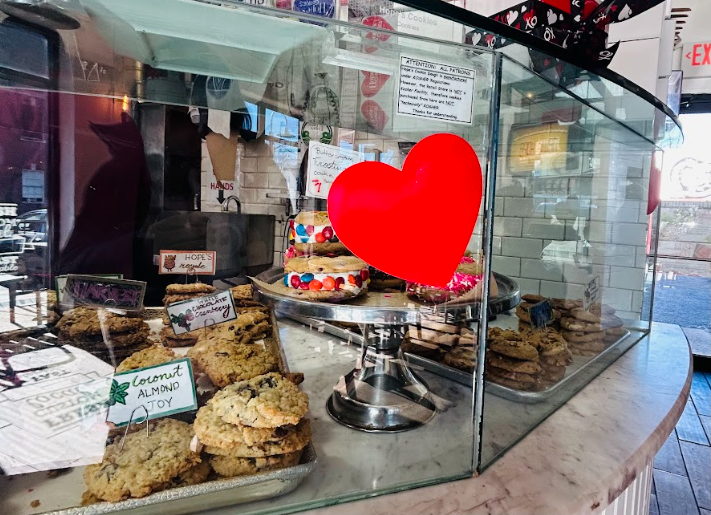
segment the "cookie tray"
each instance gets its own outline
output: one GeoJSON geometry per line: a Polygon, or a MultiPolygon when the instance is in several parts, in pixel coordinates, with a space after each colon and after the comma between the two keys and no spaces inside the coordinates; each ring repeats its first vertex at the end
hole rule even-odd
{"type": "MultiPolygon", "coordinates": [[[[491,382],[486,380],[486,392],[515,402],[530,404],[544,402],[565,388],[591,366],[609,356],[624,340],[630,336],[630,332],[626,331],[622,337],[608,347],[601,353],[594,357],[574,356],[572,364],[567,367],[566,376],[560,381],[546,390],[535,392],[521,391],[491,382]]],[[[472,373],[460,370],[406,351],[403,355],[409,363],[445,378],[469,387],[473,385],[472,373]]],[[[362,335],[320,320],[294,315],[288,315],[288,317],[306,325],[310,325],[318,331],[328,333],[354,344],[363,345],[362,335]]]]}

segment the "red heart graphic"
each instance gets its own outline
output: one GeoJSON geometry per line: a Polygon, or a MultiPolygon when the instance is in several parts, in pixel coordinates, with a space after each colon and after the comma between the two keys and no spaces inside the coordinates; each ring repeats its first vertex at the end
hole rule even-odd
{"type": "Polygon", "coordinates": [[[378,269],[405,280],[435,286],[445,286],[450,280],[464,253],[472,235],[481,202],[482,188],[481,168],[476,154],[468,142],[458,136],[450,134],[436,134],[425,138],[414,146],[404,162],[402,171],[383,163],[371,161],[354,164],[339,174],[331,186],[328,198],[328,214],[334,230],[343,244],[357,256],[378,269]],[[425,249],[417,248],[424,243],[425,249]]]}
{"type": "Polygon", "coordinates": [[[361,92],[366,97],[373,97],[378,93],[390,77],[390,75],[372,72],[362,71],[365,77],[361,85],[361,92]]]}
{"type": "Polygon", "coordinates": [[[379,104],[372,100],[366,100],[361,106],[361,113],[366,120],[368,127],[377,132],[382,132],[388,120],[388,116],[379,104]]]}
{"type": "MultiPolygon", "coordinates": [[[[391,24],[383,18],[379,16],[370,16],[362,20],[362,24],[368,26],[388,30],[394,30],[391,24]]],[[[372,40],[376,39],[382,42],[387,41],[391,36],[387,34],[368,32],[365,37],[372,40]]],[[[367,46],[364,49],[366,53],[374,53],[379,47],[367,46]]]]}

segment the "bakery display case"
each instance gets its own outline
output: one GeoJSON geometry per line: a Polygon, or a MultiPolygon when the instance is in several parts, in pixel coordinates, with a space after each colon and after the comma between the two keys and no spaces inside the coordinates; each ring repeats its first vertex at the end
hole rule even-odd
{"type": "Polygon", "coordinates": [[[0,96],[4,104],[0,146],[8,149],[0,210],[4,233],[0,323],[0,514],[186,513],[286,513],[468,477],[481,472],[650,331],[654,249],[654,175],[665,142],[677,137],[678,126],[665,107],[627,84],[559,61],[556,76],[540,68],[541,51],[512,44],[499,50],[465,42],[472,27],[392,2],[277,2],[271,6],[192,0],[51,0],[34,3],[0,1],[0,96]]]}

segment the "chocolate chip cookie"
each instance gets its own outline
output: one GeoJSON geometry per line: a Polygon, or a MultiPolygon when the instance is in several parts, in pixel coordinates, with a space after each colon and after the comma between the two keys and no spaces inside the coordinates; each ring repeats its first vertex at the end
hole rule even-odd
{"type": "Polygon", "coordinates": [[[194,424],[195,433],[203,444],[211,448],[218,448],[230,450],[238,446],[252,446],[267,442],[279,442],[295,431],[296,425],[287,425],[274,428],[258,428],[250,427],[239,424],[231,424],[224,421],[213,409],[212,401],[208,401],[206,405],[199,409],[194,424]]]}
{"type": "Polygon", "coordinates": [[[210,463],[213,469],[222,477],[232,477],[255,474],[261,472],[279,469],[297,465],[301,457],[302,451],[297,451],[293,453],[281,455],[256,458],[246,458],[230,456],[214,456],[210,459],[210,463]]]}
{"type": "Polygon", "coordinates": [[[210,446],[206,446],[204,450],[207,454],[223,456],[231,456],[243,458],[253,458],[271,456],[291,453],[304,449],[311,439],[311,429],[309,419],[302,419],[294,430],[288,431],[287,435],[283,438],[275,440],[269,440],[251,445],[241,444],[235,444],[228,448],[210,446]]]}
{"type": "Polygon", "coordinates": [[[236,344],[229,341],[219,341],[209,344],[195,358],[200,367],[217,387],[225,387],[235,382],[247,380],[278,369],[278,361],[276,357],[262,346],[254,344],[236,344]]]}

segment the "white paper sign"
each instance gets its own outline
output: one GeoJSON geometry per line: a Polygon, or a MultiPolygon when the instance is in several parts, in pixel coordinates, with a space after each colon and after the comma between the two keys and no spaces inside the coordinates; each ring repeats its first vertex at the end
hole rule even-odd
{"type": "Polygon", "coordinates": [[[232,292],[228,290],[223,292],[211,295],[169,304],[166,308],[173,330],[176,335],[182,334],[229,321],[237,318],[232,292]]]}
{"type": "Polygon", "coordinates": [[[109,409],[107,420],[118,426],[144,421],[146,412],[149,420],[197,409],[197,400],[191,363],[189,357],[163,364],[134,370],[114,375],[108,399],[109,409]]]}
{"type": "Polygon", "coordinates": [[[345,169],[354,164],[364,161],[364,155],[361,153],[322,143],[311,140],[309,143],[309,151],[307,173],[306,195],[313,197],[327,199],[331,185],[338,175],[345,169]]]}
{"type": "Polygon", "coordinates": [[[68,345],[60,346],[52,343],[28,340],[35,349],[10,356],[0,370],[0,467],[6,475],[12,475],[84,465],[100,462],[103,457],[108,427],[105,423],[109,386],[113,372],[113,367],[84,351],[68,345]]]}
{"type": "Polygon", "coordinates": [[[216,251],[190,251],[160,250],[159,274],[185,274],[208,275],[214,275],[215,271],[216,255],[216,251]]]}
{"type": "Polygon", "coordinates": [[[592,304],[598,301],[600,293],[599,282],[599,276],[594,276],[587,284],[584,291],[583,300],[584,309],[587,310],[591,307],[592,304]]]}
{"type": "Polygon", "coordinates": [[[397,102],[397,114],[429,119],[468,124],[472,124],[475,77],[476,73],[474,69],[419,59],[401,55],[400,62],[397,102]]]}

